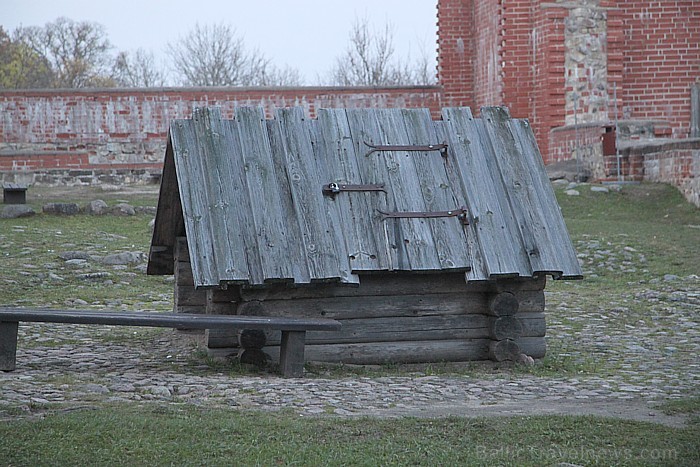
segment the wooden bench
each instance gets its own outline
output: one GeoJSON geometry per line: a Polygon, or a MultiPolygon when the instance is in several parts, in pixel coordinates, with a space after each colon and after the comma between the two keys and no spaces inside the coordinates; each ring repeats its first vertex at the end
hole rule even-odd
{"type": "Polygon", "coordinates": [[[26,196],[27,186],[25,185],[13,183],[3,183],[3,200],[4,204],[26,204],[26,196]]]}
{"type": "Polygon", "coordinates": [[[283,331],[280,352],[280,372],[287,377],[299,377],[303,376],[305,336],[307,330],[326,331],[339,331],[342,323],[331,319],[284,317],[269,317],[238,315],[215,315],[172,313],[157,313],[110,311],[0,308],[0,371],[11,371],[15,370],[18,328],[19,322],[39,322],[85,324],[157,327],[165,327],[183,329],[244,329],[277,330],[283,331]]]}

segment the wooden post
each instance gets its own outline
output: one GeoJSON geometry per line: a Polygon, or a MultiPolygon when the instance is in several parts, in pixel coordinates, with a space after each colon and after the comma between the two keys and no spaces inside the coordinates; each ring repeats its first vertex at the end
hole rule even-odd
{"type": "Polygon", "coordinates": [[[302,377],[304,368],[304,357],[305,331],[283,331],[282,335],[280,351],[280,371],[284,377],[302,377]]]}
{"type": "Polygon", "coordinates": [[[18,322],[0,322],[0,371],[14,371],[16,363],[17,338],[18,334],[18,322]]]}

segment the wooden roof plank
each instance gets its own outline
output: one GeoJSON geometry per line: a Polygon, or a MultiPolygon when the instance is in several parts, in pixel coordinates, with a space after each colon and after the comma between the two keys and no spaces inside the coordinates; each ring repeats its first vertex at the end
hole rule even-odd
{"type": "MultiPolygon", "coordinates": [[[[465,273],[465,277],[468,282],[473,281],[482,281],[488,279],[488,273],[483,255],[478,241],[477,228],[476,224],[472,220],[472,215],[469,209],[469,200],[467,194],[464,189],[459,173],[459,165],[454,151],[448,146],[448,155],[445,162],[449,183],[454,191],[460,203],[468,208],[468,212],[469,223],[465,228],[465,242],[463,246],[470,261],[471,268],[465,273]]],[[[432,122],[438,140],[444,142],[448,140],[445,122],[441,120],[432,122]]]]}
{"type": "MultiPolygon", "coordinates": [[[[389,176],[389,183],[388,187],[396,196],[396,212],[412,211],[429,212],[425,202],[426,185],[418,174],[415,164],[416,152],[398,151],[379,151],[368,156],[382,159],[386,165],[389,176]]],[[[405,243],[409,261],[409,269],[414,271],[427,270],[437,270],[441,269],[434,237],[431,225],[437,219],[405,218],[388,219],[384,222],[394,222],[398,224],[400,231],[400,239],[405,243]]],[[[401,109],[375,109],[383,141],[382,144],[399,145],[410,145],[411,141],[406,129],[401,109]]]]}
{"type": "Polygon", "coordinates": [[[171,126],[171,136],[173,144],[174,156],[179,183],[180,197],[183,208],[183,214],[190,253],[198,261],[192,261],[192,271],[195,285],[213,285],[212,281],[215,276],[216,267],[215,256],[209,229],[208,216],[208,201],[207,192],[204,188],[207,184],[201,163],[200,149],[194,127],[194,120],[176,120],[171,126]]]}
{"type": "Polygon", "coordinates": [[[552,257],[550,261],[553,266],[547,266],[561,272],[560,278],[567,279],[579,279],[583,277],[580,265],[563,217],[550,181],[547,175],[532,129],[526,120],[514,119],[510,121],[511,129],[518,143],[522,149],[523,160],[529,165],[533,195],[538,198],[540,205],[540,212],[547,227],[551,248],[552,257]]]}
{"type": "MultiPolygon", "coordinates": [[[[207,281],[206,285],[219,285],[223,282],[249,282],[257,283],[261,280],[259,263],[254,255],[255,243],[251,229],[240,227],[252,225],[249,214],[251,209],[249,198],[245,194],[245,180],[239,158],[232,157],[234,138],[227,123],[222,120],[219,108],[201,108],[194,111],[193,120],[200,151],[200,163],[204,181],[204,185],[191,185],[191,190],[206,194],[206,217],[203,221],[209,228],[209,238],[206,243],[211,242],[214,256],[208,260],[216,265],[215,274],[207,281]]],[[[192,247],[190,250],[193,266],[204,259],[192,254],[192,247]]]]}
{"type": "MultiPolygon", "coordinates": [[[[312,280],[339,280],[346,283],[355,283],[359,280],[351,271],[342,231],[330,221],[328,213],[323,210],[323,195],[320,189],[321,182],[314,156],[309,130],[301,107],[277,109],[275,119],[283,129],[282,133],[287,145],[286,158],[288,175],[293,199],[294,212],[289,214],[295,216],[301,227],[302,242],[308,262],[312,280]]],[[[294,221],[294,219],[287,217],[286,221],[294,221]]]]}
{"type": "Polygon", "coordinates": [[[248,199],[252,201],[250,217],[252,223],[243,228],[251,230],[252,237],[251,242],[255,242],[254,249],[249,254],[258,254],[263,281],[275,280],[282,281],[291,281],[302,280],[307,277],[291,259],[288,254],[292,247],[288,240],[285,226],[279,220],[287,218],[280,199],[280,190],[276,181],[275,170],[263,108],[240,107],[235,110],[235,121],[229,122],[233,133],[237,136],[232,139],[238,143],[234,149],[240,154],[242,174],[245,178],[248,199]]]}
{"type": "Polygon", "coordinates": [[[530,264],[531,271],[552,271],[556,263],[556,252],[551,250],[553,245],[550,239],[546,222],[542,217],[539,199],[534,192],[531,177],[532,170],[537,170],[525,162],[521,146],[516,142],[510,127],[511,118],[506,108],[502,107],[483,107],[481,111],[482,121],[494,149],[494,155],[503,181],[506,197],[515,221],[515,225],[519,231],[522,244],[530,264]]]}
{"type": "Polygon", "coordinates": [[[529,264],[520,252],[519,232],[514,231],[512,215],[508,208],[504,209],[504,191],[498,170],[493,159],[493,150],[488,141],[483,141],[485,131],[479,131],[479,124],[468,108],[445,108],[442,112],[448,139],[448,157],[454,157],[466,197],[471,220],[475,225],[475,230],[488,275],[487,279],[501,277],[529,275],[529,264]]]}
{"type": "MultiPolygon", "coordinates": [[[[325,208],[330,212],[337,211],[339,219],[339,225],[344,233],[351,267],[353,271],[379,271],[389,269],[391,265],[388,254],[388,244],[385,232],[374,213],[380,208],[381,199],[387,197],[385,192],[344,192],[332,197],[325,196],[325,208]]],[[[379,180],[376,175],[369,180],[362,177],[357,161],[362,155],[357,155],[351,139],[350,129],[345,109],[319,109],[316,124],[317,133],[315,149],[323,184],[329,183],[350,184],[382,184],[385,180],[379,180]]]]}
{"type": "Polygon", "coordinates": [[[376,199],[377,203],[366,214],[371,220],[370,227],[373,231],[368,231],[364,235],[374,235],[378,246],[382,245],[380,240],[384,239],[386,247],[386,257],[388,261],[388,271],[409,269],[408,257],[405,244],[400,237],[397,223],[383,221],[379,210],[386,212],[396,210],[396,198],[386,165],[383,160],[377,157],[366,156],[369,149],[364,142],[378,144],[382,141],[374,110],[366,109],[345,109],[350,135],[350,142],[354,150],[357,166],[363,183],[369,183],[373,181],[384,183],[387,190],[386,196],[380,196],[376,199]]]}
{"type": "Polygon", "coordinates": [[[282,127],[277,120],[266,120],[266,126],[269,137],[275,182],[279,195],[280,206],[285,215],[277,221],[283,225],[290,248],[286,253],[287,260],[295,267],[293,273],[296,283],[307,283],[311,282],[312,274],[308,257],[303,247],[302,232],[301,226],[294,214],[296,209],[290,180],[287,171],[287,145],[282,127]]]}
{"type": "MultiPolygon", "coordinates": [[[[458,197],[457,193],[449,179],[446,168],[448,161],[439,150],[428,152],[412,152],[411,157],[418,175],[421,190],[427,211],[443,211],[466,207],[466,202],[463,196],[458,197]]],[[[430,219],[428,225],[432,232],[441,269],[448,269],[467,270],[471,268],[471,260],[465,247],[466,239],[465,226],[461,220],[456,217],[430,219]]],[[[411,144],[416,145],[440,144],[444,140],[439,140],[428,109],[401,109],[406,130],[411,144]]]]}

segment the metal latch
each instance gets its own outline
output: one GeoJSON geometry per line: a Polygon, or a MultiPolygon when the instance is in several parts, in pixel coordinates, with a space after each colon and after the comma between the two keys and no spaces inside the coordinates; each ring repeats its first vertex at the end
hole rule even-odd
{"type": "Polygon", "coordinates": [[[447,211],[432,211],[422,212],[418,211],[396,212],[387,212],[379,210],[378,211],[382,216],[382,220],[386,220],[388,218],[428,218],[451,217],[457,217],[463,225],[468,225],[469,223],[466,206],[461,208],[447,211]]]}
{"type": "Polygon", "coordinates": [[[364,155],[367,156],[375,152],[386,151],[418,151],[423,152],[436,151],[440,151],[442,157],[447,157],[447,151],[448,145],[445,143],[426,145],[376,145],[365,142],[363,143],[372,149],[364,155]]]}
{"type": "Polygon", "coordinates": [[[340,192],[376,192],[380,191],[386,193],[385,184],[346,184],[331,183],[323,185],[322,190],[324,195],[333,197],[340,192]]]}

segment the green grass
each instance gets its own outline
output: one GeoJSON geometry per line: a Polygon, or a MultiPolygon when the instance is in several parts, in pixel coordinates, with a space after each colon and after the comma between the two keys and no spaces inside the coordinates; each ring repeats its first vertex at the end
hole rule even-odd
{"type": "MultiPolygon", "coordinates": [[[[581,196],[566,196],[562,190],[557,190],[557,198],[565,218],[570,235],[575,245],[588,240],[600,241],[602,248],[627,246],[643,253],[647,263],[634,274],[611,274],[605,271],[596,271],[615,284],[633,279],[643,280],[670,274],[681,275],[700,274],[700,217],[700,210],[686,202],[678,190],[670,186],[661,184],[626,185],[622,191],[603,194],[592,192],[586,187],[580,188],[581,196]]],[[[602,282],[598,279],[591,281],[597,283],[602,282]]]]}
{"type": "Polygon", "coordinates": [[[700,396],[676,400],[668,401],[661,405],[660,407],[663,412],[670,415],[677,414],[692,414],[700,417],[700,396]]]}
{"type": "Polygon", "coordinates": [[[679,429],[643,423],[586,417],[545,417],[414,419],[340,419],[333,417],[302,418],[290,412],[267,413],[190,407],[120,405],[87,410],[50,414],[41,419],[8,422],[0,425],[0,460],[5,465],[366,465],[507,465],[536,466],[567,462],[584,465],[699,465],[700,455],[697,446],[698,426],[679,429]]]}
{"type": "Polygon", "coordinates": [[[0,306],[15,305],[55,307],[76,307],[69,302],[78,299],[87,302],[90,306],[165,309],[172,308],[172,283],[159,276],[148,276],[131,265],[123,269],[103,265],[96,261],[89,261],[86,268],[71,267],[58,257],[60,253],[68,251],[81,251],[97,256],[104,256],[115,253],[133,251],[148,254],[151,237],[151,231],[148,225],[153,216],[143,214],[129,217],[76,215],[60,217],[40,214],[31,218],[0,220],[0,249],[4,266],[0,271],[0,306]],[[109,274],[97,279],[83,279],[80,275],[99,272],[109,274]]]}

